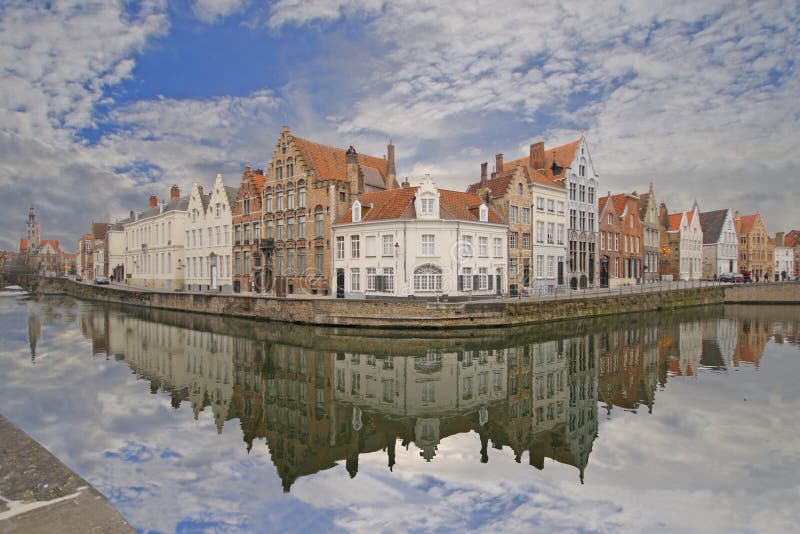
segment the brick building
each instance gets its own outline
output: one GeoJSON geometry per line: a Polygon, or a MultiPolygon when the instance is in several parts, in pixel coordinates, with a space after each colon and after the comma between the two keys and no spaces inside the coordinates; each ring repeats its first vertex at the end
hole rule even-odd
{"type": "Polygon", "coordinates": [[[263,211],[263,199],[262,195],[265,177],[262,169],[251,170],[250,166],[246,166],[236,195],[235,202],[231,208],[231,215],[233,230],[233,244],[232,248],[233,262],[233,293],[262,292],[263,276],[262,256],[260,247],[262,235],[261,226],[263,211]]]}
{"type": "Polygon", "coordinates": [[[643,254],[641,245],[643,229],[639,213],[639,197],[632,194],[622,194],[612,195],[610,193],[599,201],[599,225],[600,283],[601,287],[612,287],[641,283],[643,254]]]}
{"type": "Polygon", "coordinates": [[[760,213],[741,216],[737,209],[734,213],[734,225],[738,238],[739,268],[744,272],[750,273],[751,277],[757,281],[763,280],[764,274],[770,275],[773,265],[769,255],[769,244],[765,225],[760,213]]]}
{"type": "Polygon", "coordinates": [[[642,226],[642,241],[643,263],[642,274],[644,282],[654,282],[659,280],[659,259],[660,231],[658,209],[654,193],[653,185],[651,182],[648,192],[639,196],[639,214],[642,226]]]}
{"type": "Polygon", "coordinates": [[[387,147],[387,158],[381,158],[357,153],[352,146],[347,150],[324,145],[294,136],[285,125],[277,141],[269,167],[264,175],[263,194],[264,203],[263,222],[265,242],[258,261],[266,265],[264,269],[256,268],[264,277],[263,292],[280,296],[298,293],[318,295],[331,295],[332,259],[331,224],[348,210],[354,200],[364,193],[398,188],[395,169],[394,146],[390,143],[387,147]]]}

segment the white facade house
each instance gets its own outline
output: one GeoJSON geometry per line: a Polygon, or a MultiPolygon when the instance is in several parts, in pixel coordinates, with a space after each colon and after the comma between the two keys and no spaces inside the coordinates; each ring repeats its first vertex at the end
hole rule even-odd
{"type": "Polygon", "coordinates": [[[106,250],[108,254],[109,277],[113,277],[114,282],[124,282],[125,244],[124,221],[119,221],[110,225],[106,237],[107,243],[106,250]]]}
{"type": "Polygon", "coordinates": [[[700,221],[703,234],[702,261],[702,274],[704,279],[712,279],[726,273],[738,273],[738,239],[733,220],[733,214],[730,208],[708,212],[700,213],[700,221]]]}
{"type": "Polygon", "coordinates": [[[130,285],[151,288],[171,290],[184,290],[184,234],[187,218],[188,196],[180,197],[180,192],[177,186],[172,186],[170,202],[160,203],[154,194],[150,198],[150,207],[142,212],[134,214],[133,219],[123,225],[125,237],[125,281],[130,285]]]}
{"type": "Polygon", "coordinates": [[[679,232],[678,275],[678,280],[699,280],[702,276],[702,258],[703,236],[698,207],[696,202],[691,211],[669,215],[670,230],[679,232]]]}
{"type": "Polygon", "coordinates": [[[107,275],[104,271],[104,262],[105,258],[104,249],[104,241],[100,239],[96,239],[93,243],[93,267],[94,271],[93,276],[95,278],[107,275]]]}
{"type": "Polygon", "coordinates": [[[557,288],[565,287],[565,261],[567,254],[566,238],[567,216],[567,190],[563,187],[563,183],[545,179],[539,179],[540,174],[536,173],[530,183],[530,189],[533,197],[532,224],[533,245],[532,251],[534,278],[534,290],[536,294],[545,295],[553,294],[557,288]]]}
{"type": "Polygon", "coordinates": [[[584,134],[578,141],[553,149],[554,158],[551,167],[553,174],[557,176],[562,172],[565,186],[568,196],[568,219],[567,242],[568,251],[567,278],[567,285],[574,289],[589,287],[595,287],[598,283],[597,226],[599,176],[593,165],[584,134]]]}
{"type": "Polygon", "coordinates": [[[232,292],[232,271],[231,266],[232,248],[231,239],[232,207],[235,202],[237,189],[224,186],[221,174],[217,174],[214,186],[208,194],[204,193],[203,187],[194,182],[188,201],[188,214],[184,234],[186,265],[185,279],[186,289],[190,291],[208,291],[228,293],[232,292]]]}
{"type": "Polygon", "coordinates": [[[774,251],[775,268],[774,273],[782,279],[790,279],[794,276],[795,270],[795,265],[794,248],[787,243],[788,239],[787,240],[781,232],[776,235],[776,245],[774,251]]]}
{"type": "Polygon", "coordinates": [[[455,298],[504,294],[506,285],[505,268],[507,264],[507,223],[476,194],[440,189],[427,177],[419,186],[363,194],[332,227],[333,259],[333,281],[337,298],[408,297],[436,298],[444,295],[455,298]]]}

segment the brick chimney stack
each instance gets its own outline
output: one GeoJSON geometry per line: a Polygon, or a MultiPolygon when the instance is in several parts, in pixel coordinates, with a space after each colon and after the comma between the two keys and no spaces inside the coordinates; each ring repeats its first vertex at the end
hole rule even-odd
{"type": "Polygon", "coordinates": [[[530,145],[530,164],[531,170],[538,170],[544,167],[544,142],[538,142],[530,145]]]}
{"type": "Polygon", "coordinates": [[[363,179],[362,179],[358,163],[358,155],[354,147],[351,145],[346,152],[346,176],[347,180],[351,185],[351,194],[357,195],[363,192],[363,179]]]}
{"type": "Polygon", "coordinates": [[[781,247],[785,246],[785,233],[783,232],[776,232],[775,236],[776,246],[781,247]]]}
{"type": "Polygon", "coordinates": [[[487,174],[488,162],[484,162],[482,163],[481,164],[481,169],[480,188],[482,189],[488,187],[488,178],[487,174]]]}
{"type": "Polygon", "coordinates": [[[401,184],[400,184],[402,189],[405,189],[410,187],[410,181],[409,183],[407,176],[401,184]]]}
{"type": "Polygon", "coordinates": [[[499,153],[495,155],[497,156],[496,157],[495,173],[498,177],[503,170],[503,153],[499,153]]]}
{"type": "Polygon", "coordinates": [[[391,140],[387,146],[387,177],[390,184],[395,182],[396,176],[395,153],[395,148],[391,140]]]}
{"type": "Polygon", "coordinates": [[[170,198],[172,201],[176,200],[180,198],[180,190],[178,186],[177,185],[173,185],[170,191],[170,198]]]}
{"type": "Polygon", "coordinates": [[[152,208],[157,206],[158,204],[158,199],[157,197],[154,193],[150,195],[149,200],[149,207],[152,208]]]}

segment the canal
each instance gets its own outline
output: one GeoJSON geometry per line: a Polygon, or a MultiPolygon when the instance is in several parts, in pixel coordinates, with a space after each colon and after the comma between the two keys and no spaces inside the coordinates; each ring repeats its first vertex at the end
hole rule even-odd
{"type": "Polygon", "coordinates": [[[66,297],[31,298],[24,295],[0,296],[0,411],[93,485],[141,532],[390,530],[461,531],[465,529],[575,531],[789,532],[799,523],[800,426],[800,308],[787,306],[727,306],[559,323],[520,328],[435,332],[307,327],[89,303],[66,297]]]}

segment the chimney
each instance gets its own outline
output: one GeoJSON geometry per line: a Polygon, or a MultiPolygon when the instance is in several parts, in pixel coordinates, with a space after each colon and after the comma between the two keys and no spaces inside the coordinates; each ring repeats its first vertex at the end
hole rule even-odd
{"type": "Polygon", "coordinates": [[[503,169],[503,153],[499,153],[497,154],[496,155],[496,173],[498,176],[502,173],[503,169]]]}
{"type": "Polygon", "coordinates": [[[544,143],[540,141],[541,142],[534,143],[530,145],[530,164],[531,170],[538,170],[544,168],[544,143]]]}
{"type": "Polygon", "coordinates": [[[132,220],[133,219],[135,218],[135,214],[134,210],[131,210],[129,214],[129,216],[132,220]]]}
{"type": "Polygon", "coordinates": [[[387,148],[387,178],[390,184],[393,183],[396,178],[395,153],[395,148],[390,139],[389,145],[388,143],[387,148]]]}
{"type": "Polygon", "coordinates": [[[352,144],[346,152],[346,178],[350,186],[351,195],[357,195],[363,192],[363,182],[361,178],[358,162],[358,155],[352,144]]]}
{"type": "Polygon", "coordinates": [[[203,196],[204,192],[204,189],[202,185],[198,185],[198,191],[200,196],[203,196]]]}
{"type": "Polygon", "coordinates": [[[409,188],[410,186],[410,185],[407,176],[401,184],[401,188],[404,189],[409,188]]]}
{"type": "Polygon", "coordinates": [[[172,201],[177,200],[180,196],[180,190],[178,186],[177,185],[173,185],[170,191],[170,198],[172,201]]]}
{"type": "Polygon", "coordinates": [[[784,238],[785,234],[784,232],[776,232],[775,236],[776,246],[781,247],[785,246],[785,242],[784,238]]]}
{"type": "Polygon", "coordinates": [[[150,195],[149,202],[149,207],[152,208],[157,206],[158,205],[158,201],[157,197],[154,193],[150,195]]]}
{"type": "Polygon", "coordinates": [[[482,163],[481,164],[481,169],[480,188],[482,189],[488,187],[487,170],[488,166],[488,162],[484,162],[482,163]]]}

